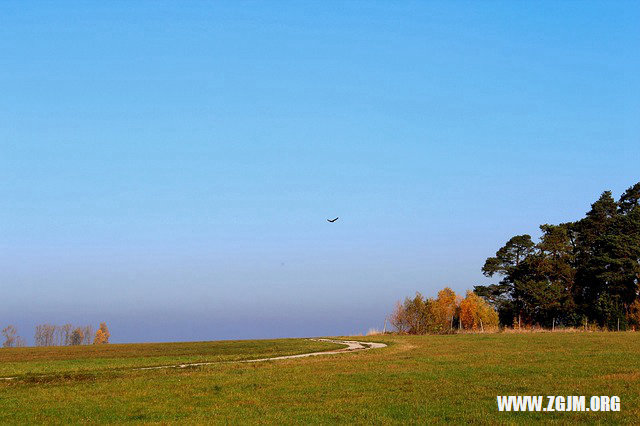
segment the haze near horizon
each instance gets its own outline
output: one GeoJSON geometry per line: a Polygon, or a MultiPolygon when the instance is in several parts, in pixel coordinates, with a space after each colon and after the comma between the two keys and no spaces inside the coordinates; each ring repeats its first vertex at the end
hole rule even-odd
{"type": "Polygon", "coordinates": [[[0,281],[5,302],[0,313],[0,327],[12,323],[30,344],[36,323],[108,324],[115,342],[232,339],[354,334],[381,327],[394,302],[418,291],[428,295],[447,285],[459,293],[488,281],[480,272],[484,260],[514,234],[537,234],[537,225],[579,219],[603,190],[612,190],[616,198],[638,179],[640,152],[640,4],[632,2],[520,3],[507,2],[307,3],[123,3],[36,3],[0,5],[0,199],[0,281]]]}

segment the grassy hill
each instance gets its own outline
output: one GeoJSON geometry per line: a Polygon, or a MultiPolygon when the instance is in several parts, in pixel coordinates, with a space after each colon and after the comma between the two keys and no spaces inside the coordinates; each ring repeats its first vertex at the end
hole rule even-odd
{"type": "Polygon", "coordinates": [[[640,333],[557,333],[453,335],[447,336],[371,336],[356,339],[388,343],[387,348],[336,355],[246,364],[224,363],[184,369],[134,370],[130,367],[204,361],[228,361],[333,349],[333,344],[297,339],[258,341],[210,342],[62,348],[0,349],[0,375],[17,375],[18,379],[0,382],[0,423],[64,422],[146,422],[316,423],[339,422],[366,423],[376,422],[421,423],[428,421],[529,422],[533,420],[571,422],[636,423],[640,413],[640,333]],[[585,412],[497,412],[496,395],[531,395],[614,395],[621,397],[621,412],[585,412]]]}

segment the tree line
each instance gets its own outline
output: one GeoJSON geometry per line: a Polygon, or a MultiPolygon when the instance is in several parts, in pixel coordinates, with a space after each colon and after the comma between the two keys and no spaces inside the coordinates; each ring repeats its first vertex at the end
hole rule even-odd
{"type": "Polygon", "coordinates": [[[93,327],[90,325],[78,327],[75,327],[71,324],[65,324],[61,326],[46,324],[36,325],[36,329],[34,339],[35,346],[68,346],[86,344],[90,344],[93,332],[93,327]]]}
{"type": "Polygon", "coordinates": [[[500,277],[499,281],[493,284],[475,286],[474,291],[492,305],[499,314],[500,323],[504,326],[538,325],[551,328],[559,325],[581,327],[590,324],[612,330],[623,330],[640,326],[640,182],[627,189],[616,202],[610,191],[604,191],[584,217],[576,221],[555,225],[545,224],[540,226],[542,234],[537,243],[527,234],[513,236],[491,257],[487,259],[482,269],[483,274],[488,277],[500,277]]]}
{"type": "Polygon", "coordinates": [[[425,334],[429,333],[436,334],[451,333],[457,330],[486,331],[498,328],[498,314],[488,303],[472,291],[468,291],[464,299],[448,287],[438,292],[437,298],[425,298],[419,292],[412,298],[406,298],[403,303],[398,302],[393,312],[389,318],[391,325],[395,327],[398,332],[410,334],[425,334]]]}
{"type": "MultiPolygon", "coordinates": [[[[71,324],[58,325],[44,324],[37,325],[35,329],[34,342],[35,346],[67,346],[97,344],[104,344],[109,343],[110,333],[106,324],[103,321],[94,335],[93,328],[91,325],[83,326],[74,326],[71,324]]],[[[9,325],[2,330],[2,334],[4,338],[3,347],[7,348],[12,347],[21,347],[26,346],[24,340],[17,334],[17,330],[13,325],[9,325]]]]}
{"type": "Polygon", "coordinates": [[[397,305],[389,320],[399,332],[412,334],[447,333],[459,330],[483,330],[495,326],[516,328],[595,327],[612,330],[640,329],[640,182],[627,189],[616,202],[610,191],[604,191],[582,219],[557,225],[545,224],[540,226],[541,235],[537,243],[527,234],[513,236],[491,257],[487,258],[482,269],[484,276],[500,278],[496,284],[474,286],[474,292],[469,291],[464,299],[448,288],[441,290],[436,298],[425,298],[419,293],[397,305]]]}

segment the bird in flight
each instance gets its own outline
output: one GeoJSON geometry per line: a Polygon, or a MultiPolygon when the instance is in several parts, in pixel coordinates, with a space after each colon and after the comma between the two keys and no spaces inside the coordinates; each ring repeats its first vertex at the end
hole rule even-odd
{"type": "Polygon", "coordinates": [[[336,219],[327,219],[328,222],[332,223],[338,220],[340,218],[338,217],[334,218],[336,219]]]}

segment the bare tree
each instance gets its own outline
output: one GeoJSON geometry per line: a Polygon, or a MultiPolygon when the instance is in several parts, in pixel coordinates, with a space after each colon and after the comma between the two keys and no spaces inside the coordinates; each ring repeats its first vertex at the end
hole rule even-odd
{"type": "Polygon", "coordinates": [[[35,335],[35,346],[63,346],[87,344],[87,345],[92,343],[93,332],[94,328],[90,325],[76,327],[69,323],[59,326],[48,324],[43,324],[36,326],[35,335]]]}
{"type": "Polygon", "coordinates": [[[37,325],[36,328],[34,338],[34,342],[35,346],[45,346],[45,334],[43,328],[45,327],[42,325],[37,325]]]}
{"type": "Polygon", "coordinates": [[[85,325],[87,326],[82,327],[83,336],[83,340],[81,344],[88,345],[92,343],[92,337],[94,333],[93,330],[93,326],[89,325],[85,325]]]}
{"type": "Polygon", "coordinates": [[[17,334],[17,330],[13,325],[9,325],[2,330],[2,333],[5,339],[4,344],[3,342],[3,347],[7,348],[25,346],[24,340],[19,336],[17,334]]]}
{"type": "Polygon", "coordinates": [[[407,312],[404,305],[398,301],[393,312],[390,316],[389,321],[396,329],[399,333],[406,333],[409,329],[408,319],[407,316],[407,312]]]}
{"type": "Polygon", "coordinates": [[[57,333],[58,337],[57,340],[57,344],[61,346],[67,346],[72,345],[71,338],[72,340],[73,324],[68,323],[61,326],[57,327],[57,333]]]}
{"type": "Polygon", "coordinates": [[[35,346],[53,346],[55,343],[56,326],[48,324],[42,324],[37,326],[36,325],[35,340],[35,346]]]}
{"type": "Polygon", "coordinates": [[[55,337],[56,327],[55,325],[47,324],[46,326],[45,324],[46,337],[46,341],[45,346],[54,346],[55,344],[55,337]]]}

